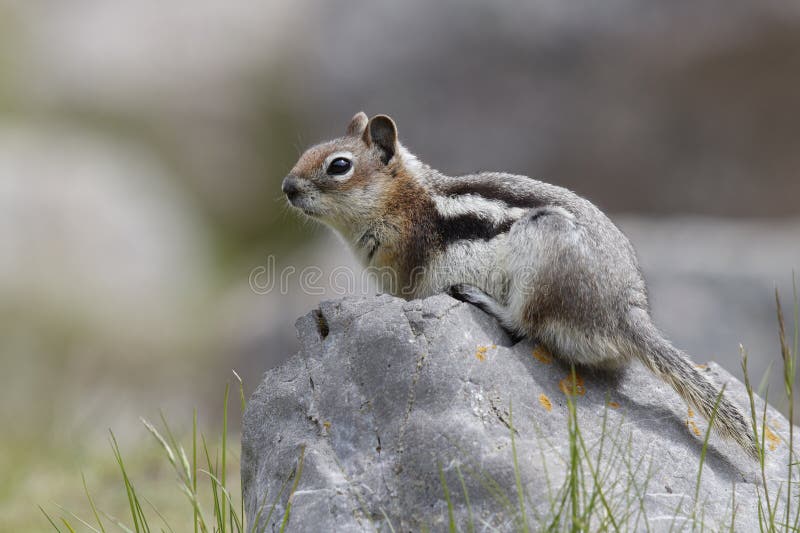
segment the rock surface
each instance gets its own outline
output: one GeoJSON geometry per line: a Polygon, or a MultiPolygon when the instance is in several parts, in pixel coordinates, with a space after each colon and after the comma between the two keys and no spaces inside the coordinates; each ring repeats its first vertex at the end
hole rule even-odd
{"type": "MultiPolygon", "coordinates": [[[[248,522],[260,521],[259,530],[278,530],[284,517],[292,477],[302,453],[304,466],[291,501],[289,531],[447,530],[449,522],[445,486],[449,491],[454,521],[460,530],[467,530],[471,520],[477,531],[515,529],[521,522],[514,462],[514,446],[527,521],[534,531],[552,522],[565,495],[564,483],[570,468],[569,409],[563,385],[571,372],[527,340],[513,346],[491,318],[473,307],[442,295],[410,302],[386,296],[325,302],[297,322],[301,351],[280,367],[269,371],[248,404],[244,422],[242,449],[242,481],[248,522]]],[[[581,462],[582,482],[590,489],[594,467],[619,529],[683,530],[702,524],[716,530],[729,527],[734,490],[736,531],[758,531],[756,486],[760,486],[755,463],[734,445],[711,436],[696,501],[695,489],[706,422],[689,411],[673,391],[636,363],[616,374],[578,370],[577,420],[590,463],[581,462]]],[[[788,422],[776,411],[768,407],[767,479],[786,479],[788,422]]],[[[748,405],[743,385],[713,363],[704,367],[742,407],[748,405]]],[[[598,510],[588,529],[597,529],[604,512],[598,510]]],[[[769,482],[773,496],[778,489],[769,482]]]]}

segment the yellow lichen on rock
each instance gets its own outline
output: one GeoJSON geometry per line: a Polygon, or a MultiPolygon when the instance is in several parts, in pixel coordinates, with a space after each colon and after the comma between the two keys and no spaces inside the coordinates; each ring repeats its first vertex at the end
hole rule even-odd
{"type": "Polygon", "coordinates": [[[566,395],[576,395],[583,396],[586,391],[582,377],[576,374],[575,374],[573,382],[573,375],[570,374],[559,382],[559,389],[566,395]]]}
{"type": "Polygon", "coordinates": [[[539,396],[539,401],[540,403],[548,412],[552,410],[552,404],[549,398],[543,393],[542,392],[539,396]]]}
{"type": "Polygon", "coordinates": [[[532,353],[533,357],[539,361],[544,364],[550,364],[553,362],[553,358],[551,354],[547,350],[540,346],[536,346],[532,353]]]}
{"type": "Polygon", "coordinates": [[[618,409],[620,406],[621,405],[617,402],[615,401],[610,401],[606,404],[610,407],[614,409],[618,409]]]}
{"type": "Polygon", "coordinates": [[[688,417],[686,421],[687,427],[697,436],[701,436],[701,431],[693,419],[695,414],[691,407],[687,407],[687,415],[688,417]]]}
{"type": "Polygon", "coordinates": [[[688,419],[687,420],[687,425],[696,436],[701,436],[701,432],[694,420],[688,419]]]}
{"type": "Polygon", "coordinates": [[[780,438],[767,426],[765,426],[765,435],[768,442],[768,447],[770,451],[774,451],[777,447],[780,442],[780,438]]]}
{"type": "Polygon", "coordinates": [[[486,358],[486,352],[488,351],[489,347],[485,346],[478,346],[475,354],[476,358],[480,361],[484,361],[486,358]]]}

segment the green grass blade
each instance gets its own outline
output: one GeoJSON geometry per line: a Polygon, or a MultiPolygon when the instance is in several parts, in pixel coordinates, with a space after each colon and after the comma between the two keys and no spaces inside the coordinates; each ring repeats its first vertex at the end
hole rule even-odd
{"type": "Polygon", "coordinates": [[[389,527],[390,533],[395,533],[395,529],[394,529],[390,519],[389,518],[387,514],[383,508],[380,508],[380,510],[385,519],[386,519],[387,525],[389,527]]]}
{"type": "MultiPolygon", "coordinates": [[[[201,470],[201,472],[205,474],[216,483],[218,487],[219,487],[223,497],[222,500],[227,502],[232,510],[233,501],[229,490],[221,486],[221,481],[215,476],[211,473],[207,471],[201,470]]],[[[236,525],[236,529],[240,531],[241,529],[241,524],[238,517],[233,511],[230,515],[230,527],[233,529],[236,525]]]]}
{"type": "Polygon", "coordinates": [[[767,388],[764,399],[764,405],[761,418],[762,429],[761,434],[761,466],[760,466],[765,497],[767,514],[766,519],[769,525],[769,531],[774,531],[774,525],[776,522],[776,515],[780,494],[780,486],[775,499],[774,506],[771,502],[769,487],[766,475],[766,452],[765,443],[767,424],[766,416],[768,403],[769,388],[767,388]]]}
{"type": "Polygon", "coordinates": [[[438,463],[438,471],[446,503],[447,504],[449,529],[450,533],[456,533],[457,530],[454,515],[453,507],[448,486],[444,474],[441,464],[442,463],[438,463]]]}
{"type": "Polygon", "coordinates": [[[293,498],[298,486],[302,472],[304,461],[305,449],[305,445],[303,444],[295,473],[293,485],[288,498],[285,513],[280,528],[279,533],[283,533],[289,521],[291,512],[293,498]]]}
{"type": "Polygon", "coordinates": [[[478,480],[481,485],[494,499],[502,508],[504,512],[511,514],[514,512],[514,507],[500,485],[490,476],[486,474],[476,467],[474,468],[468,465],[465,465],[468,473],[478,480]]]}
{"type": "Polygon", "coordinates": [[[187,497],[193,507],[194,515],[198,517],[199,530],[204,533],[208,531],[208,528],[206,524],[203,511],[196,494],[192,493],[191,489],[184,485],[179,484],[179,488],[187,497]]]}
{"type": "Polygon", "coordinates": [[[238,373],[234,370],[232,370],[232,374],[233,373],[238,383],[239,394],[241,406],[241,410],[242,416],[246,409],[246,402],[244,389],[243,382],[241,378],[238,373]]]}
{"type": "Polygon", "coordinates": [[[174,468],[180,473],[173,446],[165,440],[157,430],[150,422],[143,418],[139,419],[145,427],[157,440],[167,454],[168,459],[174,468]]]}
{"type": "Polygon", "coordinates": [[[475,530],[472,512],[471,504],[469,498],[469,494],[459,465],[455,465],[456,470],[465,500],[465,502],[468,514],[468,533],[474,533],[475,530]]]}
{"type": "MultiPolygon", "coordinates": [[[[163,412],[164,411],[159,411],[159,416],[168,439],[168,441],[162,438],[158,439],[169,443],[169,445],[165,447],[169,450],[169,457],[170,461],[174,466],[176,470],[180,473],[180,464],[177,459],[175,451],[180,447],[163,412]]],[[[152,429],[155,430],[155,426],[149,425],[148,430],[152,429]]],[[[144,419],[141,419],[147,427],[148,425],[144,419]]],[[[159,435],[156,430],[156,435],[159,435]]],[[[188,472],[186,474],[188,477],[188,472]]]]}
{"type": "Polygon", "coordinates": [[[522,485],[517,453],[514,432],[512,403],[509,401],[509,422],[515,478],[518,500],[521,525],[521,530],[525,533],[529,533],[528,521],[526,513],[526,508],[524,498],[524,493],[522,485]]]}
{"type": "Polygon", "coordinates": [[[61,532],[61,530],[56,524],[49,514],[40,506],[38,506],[39,509],[48,521],[56,531],[61,532]]]}
{"type": "MultiPolygon", "coordinates": [[[[280,500],[285,489],[292,477],[290,474],[283,482],[279,491],[279,492],[273,501],[270,509],[264,521],[267,525],[273,514],[277,504],[280,500]]],[[[259,523],[261,515],[265,506],[268,494],[265,493],[253,523],[251,526],[250,533],[261,533],[255,531],[259,523]]]]}
{"type": "MultiPolygon", "coordinates": [[[[195,407],[193,410],[192,437],[192,459],[191,474],[192,494],[195,501],[197,497],[197,419],[197,410],[195,407]]],[[[198,533],[198,509],[196,503],[195,503],[193,511],[193,517],[194,533],[198,533]]]]}
{"type": "Polygon", "coordinates": [[[164,516],[159,510],[148,498],[143,496],[144,501],[149,505],[167,528],[171,533],[174,533],[174,531],[164,516]]]}
{"type": "MultiPolygon", "coordinates": [[[[215,519],[217,523],[218,531],[224,531],[224,521],[221,512],[219,494],[219,488],[215,477],[211,478],[211,485],[214,504],[213,513],[215,519]]],[[[201,434],[201,438],[209,472],[213,473],[215,472],[214,463],[212,463],[208,449],[207,443],[205,437],[201,434]]]]}
{"type": "Polygon", "coordinates": [[[708,444],[714,422],[718,412],[718,408],[723,396],[725,389],[725,385],[723,385],[715,401],[705,434],[700,456],[698,471],[696,482],[694,498],[692,514],[692,519],[696,519],[696,512],[699,501],[699,495],[704,464],[708,448],[708,444]]]}
{"type": "Polygon", "coordinates": [[[759,433],[757,421],[758,414],[755,404],[755,394],[749,379],[748,364],[748,353],[740,343],[740,349],[742,357],[742,366],[746,391],[749,401],[754,436],[758,446],[758,455],[760,471],[764,493],[764,502],[761,501],[760,490],[758,491],[759,497],[759,519],[763,531],[766,527],[770,532],[773,529],[767,524],[774,524],[774,517],[772,513],[772,508],[766,474],[766,453],[765,446],[766,424],[766,407],[768,403],[769,388],[765,387],[764,398],[764,412],[761,420],[762,426],[761,432],[759,433]]]}
{"type": "Polygon", "coordinates": [[[114,435],[113,431],[109,430],[113,452],[122,476],[129,504],[129,508],[136,533],[140,533],[144,529],[140,522],[140,515],[138,503],[134,489],[126,471],[117,440],[114,435]]]}
{"type": "MultiPolygon", "coordinates": [[[[62,506],[58,504],[55,505],[63,512],[69,515],[76,520],[82,524],[94,533],[102,533],[90,524],[85,520],[73,512],[68,510],[62,506]]],[[[69,528],[69,524],[66,524],[69,528]]],[[[64,520],[62,516],[62,521],[64,520]]]]}
{"type": "Polygon", "coordinates": [[[75,533],[75,531],[74,529],[66,519],[62,517],[61,520],[70,533],[75,533]]]}
{"type": "Polygon", "coordinates": [[[131,529],[124,524],[118,519],[101,510],[100,509],[100,513],[104,516],[121,530],[125,533],[135,533],[131,529]]]}
{"type": "MultiPolygon", "coordinates": [[[[239,396],[240,400],[242,421],[246,410],[246,403],[244,387],[242,379],[236,371],[232,370],[233,373],[238,382],[239,396]]],[[[245,515],[244,506],[244,499],[240,497],[240,515],[243,520],[245,515]]]]}
{"type": "MultiPolygon", "coordinates": [[[[619,532],[619,528],[613,515],[614,514],[605,496],[601,481],[593,466],[583,437],[576,423],[576,430],[578,441],[583,452],[584,459],[586,463],[593,481],[592,494],[592,498],[597,497],[601,502],[607,514],[606,515],[610,521],[615,531],[619,532]]],[[[590,502],[588,514],[591,514],[592,506],[590,502]]],[[[602,445],[602,436],[601,438],[601,447],[602,445]]]]}
{"type": "MultiPolygon", "coordinates": [[[[223,412],[223,418],[222,441],[221,445],[222,451],[221,466],[220,485],[224,493],[226,486],[226,474],[227,452],[227,433],[228,415],[229,393],[230,387],[228,383],[226,383],[224,395],[223,412]]],[[[225,498],[222,498],[221,503],[221,512],[222,522],[225,523],[229,521],[226,518],[226,507],[227,507],[225,498]]]]}
{"type": "Polygon", "coordinates": [[[579,512],[579,476],[580,460],[578,451],[576,434],[577,418],[577,414],[574,403],[571,396],[577,394],[577,388],[576,384],[577,380],[575,366],[571,365],[572,390],[566,396],[568,408],[568,429],[569,451],[569,494],[572,528],[579,528],[580,521],[579,512]]]}
{"type": "Polygon", "coordinates": [[[102,522],[100,518],[96,507],[87,485],[86,479],[84,474],[82,471],[81,476],[85,494],[90,505],[90,507],[97,523],[101,533],[106,533],[102,522]]]}
{"type": "MultiPolygon", "coordinates": [[[[784,517],[785,528],[788,532],[793,489],[792,484],[794,415],[794,397],[793,393],[796,374],[795,366],[796,360],[796,355],[789,346],[786,335],[784,318],[778,290],[776,286],[775,294],[781,354],[783,363],[783,370],[785,391],[788,403],[789,437],[788,448],[787,489],[784,517]]],[[[795,304],[794,314],[797,315],[797,303],[796,282],[793,275],[793,285],[795,304]]],[[[795,340],[798,332],[795,331],[795,340]]]]}

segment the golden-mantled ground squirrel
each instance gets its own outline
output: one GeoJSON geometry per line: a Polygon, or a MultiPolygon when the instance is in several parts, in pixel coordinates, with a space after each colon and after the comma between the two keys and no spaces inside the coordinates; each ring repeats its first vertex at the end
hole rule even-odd
{"type": "Polygon", "coordinates": [[[394,274],[382,289],[403,298],[420,298],[444,291],[493,315],[512,336],[534,338],[562,361],[593,367],[615,367],[637,358],[710,421],[716,404],[715,428],[755,456],[757,447],[743,413],[657,330],[651,321],[645,284],[631,243],[595,205],[566,189],[523,176],[491,172],[448,177],[422,163],[398,141],[395,123],[385,114],[369,118],[361,111],[350,120],[345,136],[308,148],[283,182],[282,189],[292,206],[332,227],[348,242],[365,267],[388,269],[394,274]]]}

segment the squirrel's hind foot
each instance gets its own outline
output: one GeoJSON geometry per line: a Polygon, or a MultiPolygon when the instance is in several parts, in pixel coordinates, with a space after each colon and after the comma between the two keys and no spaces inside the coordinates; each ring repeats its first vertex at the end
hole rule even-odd
{"type": "Polygon", "coordinates": [[[513,325],[508,322],[505,309],[493,298],[487,293],[476,286],[464,283],[459,283],[449,287],[446,292],[452,297],[460,301],[471,304],[488,314],[496,319],[501,327],[512,342],[512,345],[518,343],[526,337],[520,334],[513,325]]]}

